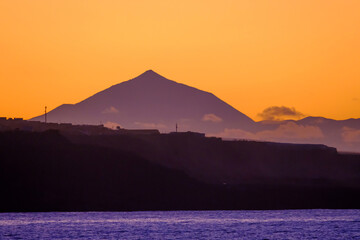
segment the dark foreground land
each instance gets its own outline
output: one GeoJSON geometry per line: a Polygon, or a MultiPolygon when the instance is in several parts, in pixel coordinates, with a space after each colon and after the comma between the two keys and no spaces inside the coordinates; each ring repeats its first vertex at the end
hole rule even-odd
{"type": "Polygon", "coordinates": [[[118,211],[151,210],[268,209],[335,208],[360,208],[360,155],[340,154],[334,149],[321,145],[300,145],[237,141],[225,141],[215,138],[206,138],[198,134],[188,133],[133,135],[129,134],[109,135],[92,135],[63,133],[53,130],[41,132],[18,131],[0,132],[0,211],[118,211]]]}

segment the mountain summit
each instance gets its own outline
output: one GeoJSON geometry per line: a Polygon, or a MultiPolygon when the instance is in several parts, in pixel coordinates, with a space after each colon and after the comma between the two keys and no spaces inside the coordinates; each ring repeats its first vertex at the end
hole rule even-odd
{"type": "Polygon", "coordinates": [[[151,70],[148,70],[143,73],[134,79],[141,80],[149,80],[147,81],[156,80],[169,80],[159,74],[150,69],[151,70]]]}
{"type": "MultiPolygon", "coordinates": [[[[65,104],[60,106],[48,113],[48,121],[53,122],[83,124],[106,124],[115,126],[118,125],[124,128],[134,129],[139,128],[156,128],[163,132],[174,131],[177,123],[179,127],[179,131],[195,131],[209,133],[214,133],[222,131],[227,128],[233,128],[250,129],[254,126],[254,121],[212,94],[168,79],[151,70],[148,70],[137,77],[113,86],[98,93],[76,104],[65,104]]],[[[43,115],[32,119],[40,121],[43,120],[43,115]]]]}

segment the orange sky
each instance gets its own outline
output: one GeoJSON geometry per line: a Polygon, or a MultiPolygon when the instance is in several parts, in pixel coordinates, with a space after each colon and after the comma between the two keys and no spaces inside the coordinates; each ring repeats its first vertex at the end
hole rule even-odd
{"type": "Polygon", "coordinates": [[[337,119],[360,118],[360,1],[303,0],[249,1],[233,0],[184,0],[180,1],[164,0],[138,1],[102,0],[0,0],[0,116],[29,118],[43,113],[44,105],[52,109],[63,103],[76,103],[97,92],[110,86],[137,76],[146,70],[151,69],[170,79],[211,92],[255,120],[260,120],[257,114],[270,105],[294,107],[305,115],[322,116],[337,119]]]}

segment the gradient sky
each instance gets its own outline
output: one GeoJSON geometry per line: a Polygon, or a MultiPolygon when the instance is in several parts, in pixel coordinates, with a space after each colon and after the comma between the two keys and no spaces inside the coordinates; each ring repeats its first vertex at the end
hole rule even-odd
{"type": "Polygon", "coordinates": [[[294,107],[305,115],[320,116],[337,119],[360,118],[360,1],[340,0],[303,0],[249,1],[231,0],[184,0],[180,1],[164,0],[138,1],[102,0],[0,0],[0,116],[29,118],[42,114],[45,105],[52,109],[64,103],[76,103],[110,86],[137,76],[150,68],[168,78],[212,93],[255,120],[261,119],[257,114],[269,106],[283,106],[294,107]]]}

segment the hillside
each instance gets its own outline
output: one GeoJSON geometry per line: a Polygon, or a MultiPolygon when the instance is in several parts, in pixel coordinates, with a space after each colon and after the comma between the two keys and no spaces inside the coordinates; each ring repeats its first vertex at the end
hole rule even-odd
{"type": "Polygon", "coordinates": [[[1,190],[0,211],[92,211],[165,210],[238,209],[279,209],[302,208],[359,208],[360,198],[360,156],[339,154],[331,148],[314,145],[302,145],[274,144],[251,142],[223,142],[219,139],[205,138],[196,134],[120,135],[87,136],[83,135],[63,136],[58,131],[50,130],[43,132],[8,131],[0,133],[0,186],[1,190]]]}

